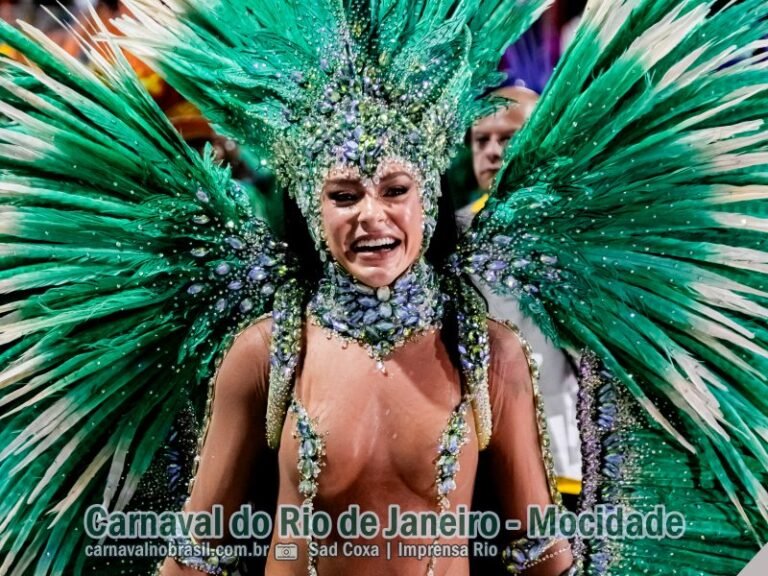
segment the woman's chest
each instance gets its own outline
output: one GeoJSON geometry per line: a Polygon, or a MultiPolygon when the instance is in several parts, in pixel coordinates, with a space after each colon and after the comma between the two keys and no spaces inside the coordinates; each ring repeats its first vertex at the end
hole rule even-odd
{"type": "Polygon", "coordinates": [[[459,409],[463,401],[460,378],[437,335],[429,334],[399,349],[385,363],[387,373],[382,373],[363,349],[351,344],[344,349],[336,339],[329,340],[309,330],[303,363],[296,377],[294,409],[290,411],[283,430],[280,452],[281,474],[287,475],[295,487],[308,478],[305,472],[316,472],[317,503],[361,502],[381,495],[383,489],[390,497],[400,492],[401,496],[434,502],[438,494],[438,485],[452,479],[456,487],[450,490],[470,493],[477,462],[477,444],[471,408],[459,409]],[[315,467],[306,464],[307,454],[311,454],[315,467]]]}

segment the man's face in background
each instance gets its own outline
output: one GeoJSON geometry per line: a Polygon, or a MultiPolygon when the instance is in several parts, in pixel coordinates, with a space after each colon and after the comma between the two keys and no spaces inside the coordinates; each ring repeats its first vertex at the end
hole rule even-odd
{"type": "Polygon", "coordinates": [[[507,143],[522,126],[531,114],[539,96],[534,92],[526,88],[518,87],[506,87],[496,91],[494,95],[512,100],[511,105],[490,116],[486,117],[477,122],[471,130],[471,143],[474,173],[481,190],[487,191],[493,186],[493,181],[501,166],[504,149],[507,143]]]}

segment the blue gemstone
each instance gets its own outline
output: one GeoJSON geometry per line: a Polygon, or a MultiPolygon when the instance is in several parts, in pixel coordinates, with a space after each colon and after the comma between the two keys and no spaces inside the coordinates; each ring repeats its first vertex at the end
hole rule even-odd
{"type": "Polygon", "coordinates": [[[617,479],[619,477],[620,473],[616,466],[610,464],[606,464],[602,469],[603,474],[613,479],[617,479]]]}
{"type": "Polygon", "coordinates": [[[531,547],[528,554],[531,559],[534,560],[538,558],[549,548],[550,544],[549,540],[545,540],[531,547]]]}
{"type": "Polygon", "coordinates": [[[443,495],[447,494],[455,489],[456,487],[455,481],[452,479],[447,479],[439,484],[439,493],[443,495]]]}
{"type": "Polygon", "coordinates": [[[215,268],[215,273],[219,275],[225,275],[229,273],[231,269],[231,267],[228,263],[224,262],[220,262],[215,268]]]}
{"type": "Polygon", "coordinates": [[[495,271],[499,271],[504,269],[507,267],[507,263],[504,262],[499,260],[495,260],[491,262],[490,262],[487,267],[490,270],[495,271]]]}
{"type": "Polygon", "coordinates": [[[487,261],[490,257],[489,255],[482,253],[476,253],[471,256],[469,260],[471,264],[477,265],[481,265],[487,261]]]}
{"type": "Polygon", "coordinates": [[[360,322],[363,318],[363,312],[359,310],[349,315],[349,322],[354,325],[356,325],[360,323],[360,322]]]}
{"type": "Polygon", "coordinates": [[[523,565],[528,560],[524,552],[516,548],[511,550],[511,554],[512,558],[515,562],[515,563],[519,565],[523,565]]]}
{"type": "Polygon", "coordinates": [[[235,250],[240,250],[244,247],[243,241],[236,237],[227,237],[226,242],[235,250]]]}
{"type": "Polygon", "coordinates": [[[332,320],[331,325],[334,331],[339,332],[347,332],[349,329],[346,323],[340,321],[334,320],[332,320]]]}
{"type": "Polygon", "coordinates": [[[228,284],[228,288],[231,290],[240,290],[243,286],[242,282],[238,280],[234,280],[228,284]]]}
{"type": "Polygon", "coordinates": [[[249,280],[253,282],[265,280],[268,274],[261,268],[259,267],[252,267],[249,271],[247,276],[249,280]]]}
{"type": "Polygon", "coordinates": [[[196,283],[191,285],[187,288],[187,290],[188,294],[193,295],[199,294],[199,293],[203,291],[204,287],[204,285],[202,284],[196,283]]]}
{"type": "Polygon", "coordinates": [[[239,308],[241,312],[246,313],[250,311],[253,307],[253,302],[249,299],[245,299],[240,302],[239,308]]]}
{"type": "Polygon", "coordinates": [[[374,308],[370,308],[364,313],[363,318],[363,323],[367,325],[373,324],[378,318],[378,311],[374,308]]]}
{"type": "Polygon", "coordinates": [[[397,308],[395,311],[395,315],[400,321],[404,321],[408,316],[410,314],[408,310],[404,308],[397,308]]]}
{"type": "Polygon", "coordinates": [[[378,307],[380,316],[383,318],[390,318],[393,312],[392,307],[389,303],[385,302],[378,307]]]}
{"type": "Polygon", "coordinates": [[[379,301],[375,298],[368,296],[358,298],[358,303],[362,306],[366,308],[372,308],[378,305],[379,301]]]}
{"type": "Polygon", "coordinates": [[[314,440],[310,439],[305,439],[302,443],[300,449],[300,453],[302,457],[314,457],[317,452],[317,448],[314,440]]]}
{"type": "Polygon", "coordinates": [[[606,456],[605,460],[610,463],[615,465],[619,465],[621,464],[623,460],[623,456],[620,454],[611,454],[607,456],[606,456]]]}

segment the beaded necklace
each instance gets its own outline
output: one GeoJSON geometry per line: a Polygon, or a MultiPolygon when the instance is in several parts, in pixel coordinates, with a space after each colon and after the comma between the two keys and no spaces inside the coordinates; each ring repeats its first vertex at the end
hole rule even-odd
{"type": "Polygon", "coordinates": [[[410,339],[431,329],[440,329],[444,298],[441,293],[436,275],[429,264],[420,259],[392,285],[372,288],[356,281],[335,263],[329,263],[319,288],[309,305],[309,313],[312,321],[326,330],[329,337],[336,335],[345,342],[354,341],[362,345],[376,362],[377,368],[385,374],[384,359],[410,339]]]}

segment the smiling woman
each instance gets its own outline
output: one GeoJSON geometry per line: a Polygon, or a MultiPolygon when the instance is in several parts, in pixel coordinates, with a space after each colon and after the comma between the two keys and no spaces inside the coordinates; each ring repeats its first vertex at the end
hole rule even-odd
{"type": "Polygon", "coordinates": [[[323,187],[321,212],[324,233],[331,256],[351,274],[368,286],[381,287],[392,283],[415,262],[422,248],[423,234],[423,223],[421,201],[421,177],[399,162],[387,161],[382,163],[373,178],[362,178],[356,168],[337,167],[331,170],[323,187]]]}
{"type": "MultiPolygon", "coordinates": [[[[204,543],[229,544],[242,534],[229,523],[243,507],[262,511],[301,510],[301,527],[320,529],[283,538],[273,530],[267,565],[248,572],[279,576],[469,576],[466,534],[376,533],[363,542],[332,527],[350,506],[383,519],[394,504],[402,518],[447,518],[460,510],[499,513],[499,541],[475,542],[496,550],[494,567],[471,573],[635,575],[660,573],[736,575],[767,538],[766,361],[768,354],[765,231],[768,94],[766,55],[753,55],[768,35],[768,3],[762,0],[731,2],[719,12],[700,0],[595,0],[545,96],[510,146],[487,204],[443,267],[428,251],[443,248],[438,230],[440,178],[470,125],[490,111],[485,89],[496,81],[499,54],[546,6],[546,0],[315,0],[126,0],[134,17],[120,23],[126,36],[88,48],[95,70],[61,53],[39,31],[0,24],[0,38],[29,59],[0,65],[0,112],[10,123],[0,130],[0,408],[0,573],[17,576],[71,573],[140,574],[139,559],[90,564],[81,515],[94,502],[110,510],[141,509],[148,496],[175,496],[161,509],[178,509],[178,478],[194,478],[184,510],[209,513],[221,505],[224,534],[204,543]],[[532,533],[529,511],[559,503],[531,352],[515,328],[492,319],[468,275],[480,277],[496,294],[518,296],[525,310],[568,348],[583,350],[580,421],[585,459],[584,507],[629,505],[642,514],[662,503],[686,515],[686,534],[678,540],[563,540],[562,534],[532,533]],[[217,125],[251,149],[263,149],[303,219],[287,233],[307,232],[314,259],[298,258],[257,215],[257,200],[213,159],[188,149],[121,58],[123,46],[146,58],[217,125]],[[347,542],[404,551],[387,557],[318,554],[347,542]],[[195,472],[181,465],[180,434],[203,429],[195,472]]],[[[162,574],[233,574],[237,560],[176,534],[173,558],[163,560],[162,574]]]]}

